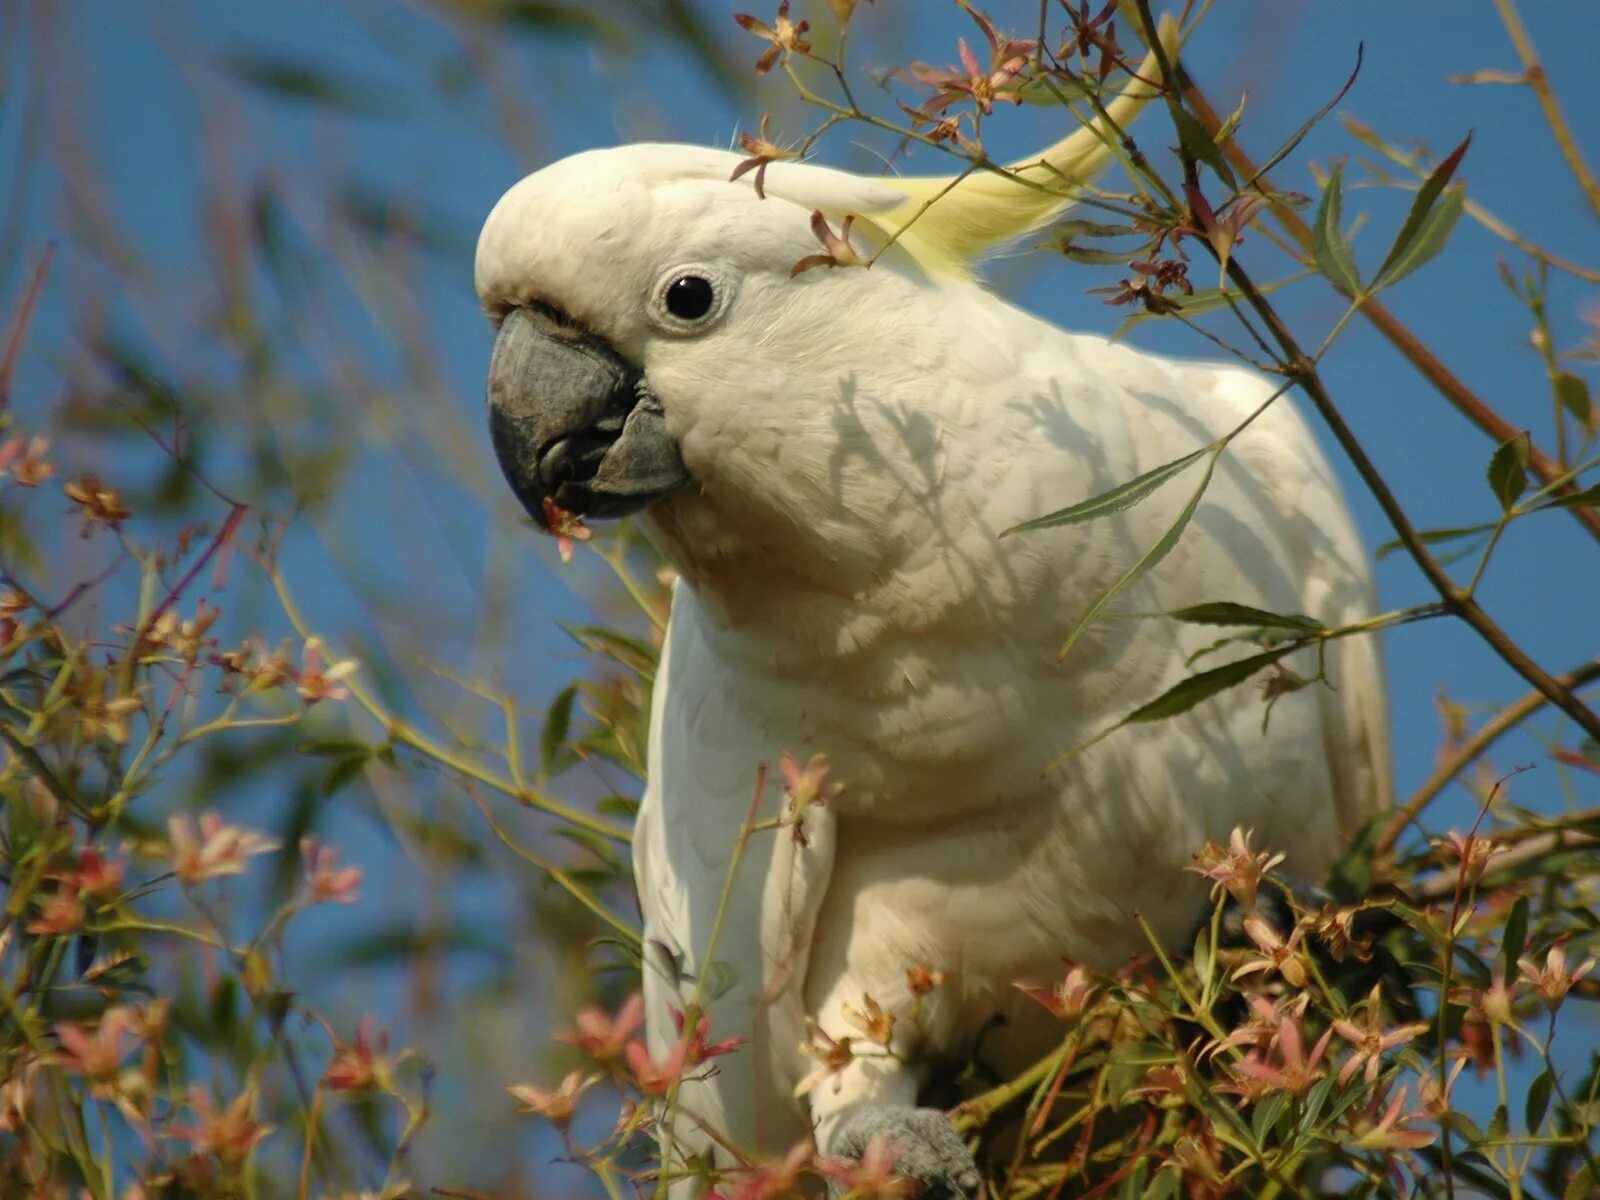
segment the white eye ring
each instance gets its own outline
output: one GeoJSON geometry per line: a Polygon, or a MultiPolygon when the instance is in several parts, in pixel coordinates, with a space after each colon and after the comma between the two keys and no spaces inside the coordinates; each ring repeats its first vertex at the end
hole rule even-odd
{"type": "Polygon", "coordinates": [[[731,281],[721,270],[704,263],[678,264],[662,274],[652,293],[649,309],[651,322],[664,332],[681,335],[691,335],[701,333],[715,323],[727,309],[734,290],[731,281]]]}

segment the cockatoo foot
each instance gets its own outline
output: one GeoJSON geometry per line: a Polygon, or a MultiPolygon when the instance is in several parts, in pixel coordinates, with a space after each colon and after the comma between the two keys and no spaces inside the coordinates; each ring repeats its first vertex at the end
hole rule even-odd
{"type": "MultiPolygon", "coordinates": [[[[859,1161],[875,1137],[894,1150],[890,1171],[913,1182],[917,1200],[977,1200],[983,1179],[974,1159],[943,1113],[937,1109],[862,1104],[841,1114],[828,1145],[832,1155],[859,1161]]],[[[849,1194],[849,1183],[835,1178],[829,1185],[830,1200],[849,1194]]]]}

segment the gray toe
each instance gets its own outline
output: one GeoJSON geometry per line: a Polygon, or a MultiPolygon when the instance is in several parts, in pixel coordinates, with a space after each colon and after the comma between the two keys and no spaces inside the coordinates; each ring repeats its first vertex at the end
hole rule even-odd
{"type": "MultiPolygon", "coordinates": [[[[982,1177],[972,1156],[940,1110],[907,1107],[861,1105],[842,1114],[830,1140],[830,1152],[844,1158],[859,1158],[875,1136],[897,1146],[893,1170],[915,1183],[917,1200],[976,1200],[982,1185],[982,1177]]],[[[842,1184],[830,1184],[830,1197],[845,1195],[842,1184]]]]}

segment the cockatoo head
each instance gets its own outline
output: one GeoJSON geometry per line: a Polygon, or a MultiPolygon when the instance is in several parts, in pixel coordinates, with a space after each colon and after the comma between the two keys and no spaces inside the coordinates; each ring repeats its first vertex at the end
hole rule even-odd
{"type": "Polygon", "coordinates": [[[811,211],[888,211],[906,197],[872,180],[814,167],[770,168],[763,200],[748,181],[729,182],[739,156],[686,146],[638,145],[574,155],[523,179],[496,205],[482,232],[477,253],[477,289],[499,330],[488,376],[489,417],[496,452],[513,490],[538,519],[548,500],[573,515],[607,517],[634,512],[680,489],[719,492],[734,487],[741,463],[768,454],[759,471],[770,488],[778,442],[799,444],[828,414],[805,403],[812,388],[798,383],[826,363],[829,375],[869,366],[871,354],[847,316],[898,290],[918,286],[903,262],[874,271],[817,269],[793,278],[795,263],[822,250],[810,225],[811,211]]]}
{"type": "MultiPolygon", "coordinates": [[[[1042,226],[1068,205],[1073,181],[1087,180],[1114,158],[1114,138],[1082,128],[1049,149],[1007,169],[940,178],[859,176],[806,163],[780,161],[741,175],[738,154],[682,145],[644,144],[577,154],[522,179],[494,207],[479,238],[476,289],[499,329],[487,380],[490,424],[497,457],[520,501],[541,524],[560,513],[608,518],[646,509],[680,570],[691,553],[705,563],[810,542],[835,569],[853,560],[866,573],[883,569],[862,554],[908,485],[905,473],[883,469],[885,461],[926,463],[942,433],[936,413],[908,411],[905,396],[935,398],[939,360],[974,338],[974,305],[953,302],[982,254],[1042,226]],[[885,454],[885,439],[921,439],[911,453],[885,454]],[[797,264],[820,257],[824,265],[797,272],[797,264]],[[848,250],[836,239],[853,222],[848,250]]],[[[1126,122],[1152,93],[1138,83],[1111,104],[1115,121],[1126,122]]]]}

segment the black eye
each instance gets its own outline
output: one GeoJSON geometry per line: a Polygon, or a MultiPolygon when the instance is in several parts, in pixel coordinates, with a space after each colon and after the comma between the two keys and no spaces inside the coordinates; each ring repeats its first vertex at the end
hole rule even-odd
{"type": "Polygon", "coordinates": [[[665,303],[668,310],[673,316],[683,320],[696,320],[706,315],[712,308],[714,301],[714,291],[711,283],[705,278],[694,275],[684,275],[672,281],[665,294],[665,303]]]}

